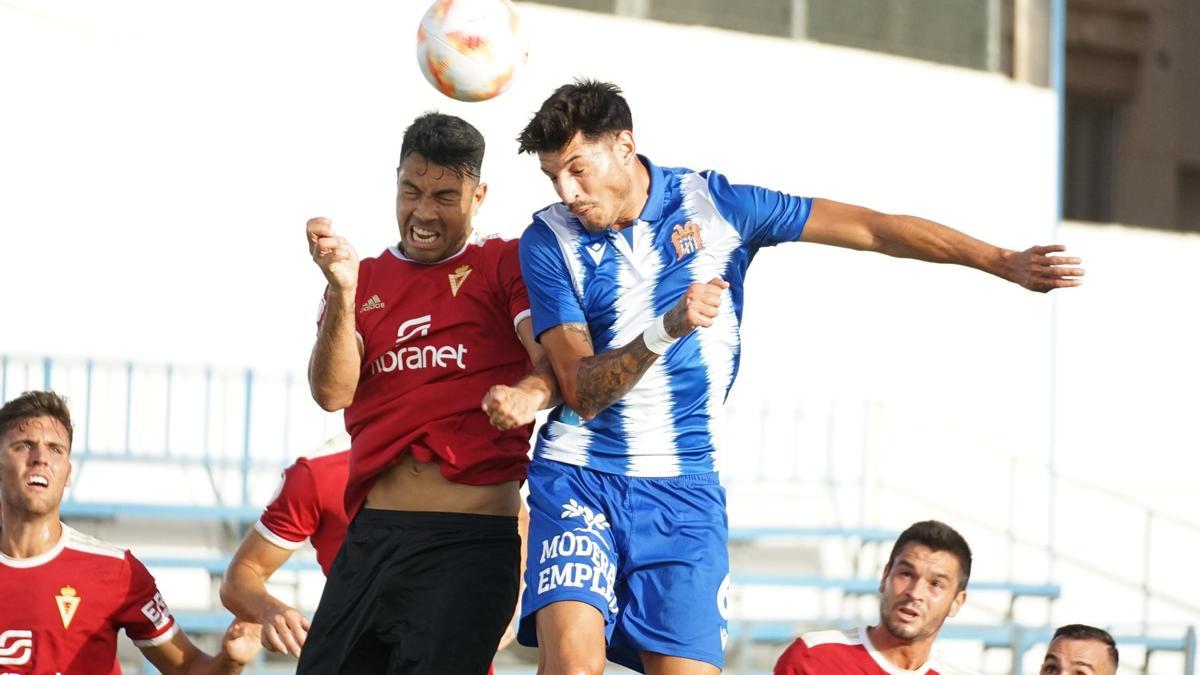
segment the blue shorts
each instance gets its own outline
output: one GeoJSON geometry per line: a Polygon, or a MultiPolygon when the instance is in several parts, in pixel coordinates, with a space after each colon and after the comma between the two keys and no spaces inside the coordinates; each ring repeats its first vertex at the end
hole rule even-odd
{"type": "Polygon", "coordinates": [[[722,669],[728,628],[728,528],[724,492],[715,473],[662,478],[643,478],[604,473],[554,461],[535,459],[529,467],[529,523],[528,556],[518,641],[525,646],[537,646],[534,613],[553,602],[572,600],[593,605],[605,618],[609,660],[644,673],[640,652],[646,651],[707,662],[722,669]]]}

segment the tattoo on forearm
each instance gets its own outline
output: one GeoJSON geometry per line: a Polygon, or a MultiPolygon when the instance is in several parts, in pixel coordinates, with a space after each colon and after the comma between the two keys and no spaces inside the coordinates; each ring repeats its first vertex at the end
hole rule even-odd
{"type": "Polygon", "coordinates": [[[659,356],[646,348],[642,339],[638,337],[629,344],[619,349],[594,355],[581,361],[576,382],[576,398],[582,410],[576,411],[589,418],[615,403],[636,384],[659,356]]]}
{"type": "Polygon", "coordinates": [[[593,344],[588,327],[584,324],[578,323],[568,323],[563,326],[566,330],[582,335],[590,348],[593,344]]]}

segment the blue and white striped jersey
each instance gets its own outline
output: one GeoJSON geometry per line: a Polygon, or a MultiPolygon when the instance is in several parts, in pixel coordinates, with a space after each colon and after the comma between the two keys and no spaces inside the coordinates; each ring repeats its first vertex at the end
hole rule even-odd
{"type": "Polygon", "coordinates": [[[730,283],[714,326],[699,329],[674,344],[619,401],[586,423],[566,405],[556,408],[538,434],[535,456],[605,472],[633,476],[659,477],[713,472],[720,411],[738,370],[744,278],[758,248],[799,239],[811,208],[811,199],[796,197],[754,186],[732,185],[718,172],[658,167],[642,156],[650,176],[648,199],[639,219],[623,230],[589,233],[563,204],[554,204],[535,214],[520,243],[521,267],[530,298],[535,335],[562,323],[587,324],[596,353],[621,347],[638,338],[657,316],[668,311],[692,284],[720,277],[730,283]]]}

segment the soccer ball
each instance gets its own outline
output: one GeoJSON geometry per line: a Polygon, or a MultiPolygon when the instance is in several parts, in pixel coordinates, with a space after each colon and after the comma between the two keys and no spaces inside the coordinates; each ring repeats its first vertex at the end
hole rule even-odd
{"type": "Polygon", "coordinates": [[[437,0],[428,9],[418,29],[417,52],[418,63],[426,79],[443,94],[462,101],[481,101],[495,97],[507,88],[528,57],[527,44],[519,28],[519,18],[510,0],[437,0]]]}

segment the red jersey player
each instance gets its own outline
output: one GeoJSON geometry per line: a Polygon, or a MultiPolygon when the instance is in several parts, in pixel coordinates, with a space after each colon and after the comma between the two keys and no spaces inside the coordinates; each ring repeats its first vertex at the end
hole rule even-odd
{"type": "Polygon", "coordinates": [[[488,190],[479,179],[485,143],[477,130],[460,118],[431,112],[419,118],[404,132],[396,204],[401,239],[378,257],[362,260],[324,217],[306,224],[311,255],[329,283],[308,375],[315,400],[328,411],[342,409],[352,440],[345,509],[352,522],[328,580],[299,661],[298,673],[359,672],[480,675],[486,672],[516,603],[520,562],[516,515],[520,504],[518,485],[525,477],[530,426],[537,410],[550,405],[557,394],[553,375],[532,335],[525,288],[520,276],[517,243],[495,239],[472,241],[471,221],[488,190]]]}
{"type": "Polygon", "coordinates": [[[54,392],[28,392],[0,407],[0,598],[4,598],[0,619],[0,674],[86,673],[90,675],[121,673],[116,657],[117,631],[123,628],[147,659],[163,673],[238,673],[259,650],[257,628],[234,622],[224,636],[221,652],[214,658],[198,650],[177,626],[147,569],[128,552],[77,532],[59,521],[60,504],[71,473],[69,456],[73,430],[66,402],[54,392]]]}
{"type": "Polygon", "coordinates": [[[310,622],[301,612],[270,594],[265,583],[307,539],[311,541],[323,572],[327,575],[345,536],[347,524],[344,508],[344,495],[349,469],[349,449],[334,453],[299,459],[285,471],[279,491],[254,527],[246,536],[230,563],[221,585],[220,594],[223,604],[238,617],[263,625],[261,643],[269,650],[299,657],[310,622]]]}
{"type": "Polygon", "coordinates": [[[845,631],[822,631],[804,634],[783,653],[775,667],[775,675],[825,675],[829,673],[872,675],[969,675],[975,671],[951,664],[932,653],[933,643],[946,618],[954,616],[965,601],[971,565],[971,551],[961,535],[945,524],[935,521],[924,521],[912,525],[902,533],[894,545],[880,584],[881,601],[880,625],[845,631]]]}
{"type": "MultiPolygon", "coordinates": [[[[298,610],[270,594],[265,583],[307,539],[311,542],[322,570],[327,575],[344,538],[347,524],[344,508],[344,495],[348,472],[349,449],[322,455],[323,450],[345,440],[340,436],[328,442],[311,457],[299,459],[285,471],[279,491],[252,530],[246,536],[230,563],[222,582],[220,593],[223,604],[238,617],[262,624],[262,645],[269,650],[299,657],[311,622],[298,610]]],[[[500,645],[501,649],[516,636],[511,625],[500,645]]],[[[522,537],[527,527],[527,511],[522,510],[522,537]]]]}

